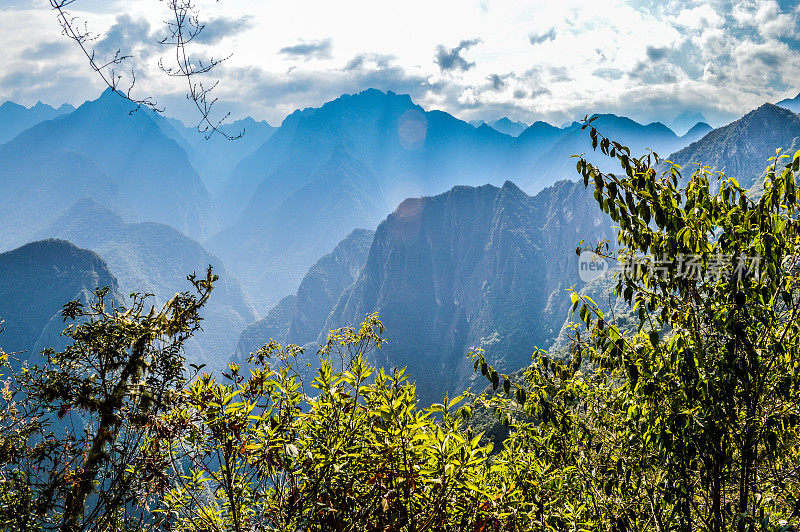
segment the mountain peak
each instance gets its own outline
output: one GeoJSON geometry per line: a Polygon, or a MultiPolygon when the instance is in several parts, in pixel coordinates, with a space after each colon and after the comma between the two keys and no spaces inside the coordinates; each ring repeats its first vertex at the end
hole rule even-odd
{"type": "Polygon", "coordinates": [[[12,110],[10,109],[18,110],[25,109],[25,107],[9,100],[0,105],[0,110],[12,110]]]}
{"type": "Polygon", "coordinates": [[[704,122],[699,122],[692,126],[686,134],[683,135],[684,138],[697,139],[701,138],[714,129],[708,124],[704,122]]]}
{"type": "Polygon", "coordinates": [[[716,170],[723,170],[727,176],[736,178],[743,187],[748,188],[760,184],[769,158],[774,156],[776,148],[782,148],[792,153],[798,149],[798,131],[800,131],[800,117],[789,110],[772,104],[766,103],[748,113],[743,117],[727,125],[712,131],[697,141],[667,158],[686,168],[689,164],[701,164],[716,170]]]}
{"type": "Polygon", "coordinates": [[[746,122],[750,120],[786,116],[793,113],[789,110],[768,102],[751,111],[748,113],[737,122],[746,122]]]}
{"type": "Polygon", "coordinates": [[[502,186],[501,190],[508,192],[523,194],[525,194],[518,186],[511,181],[510,180],[506,180],[502,186]]]}

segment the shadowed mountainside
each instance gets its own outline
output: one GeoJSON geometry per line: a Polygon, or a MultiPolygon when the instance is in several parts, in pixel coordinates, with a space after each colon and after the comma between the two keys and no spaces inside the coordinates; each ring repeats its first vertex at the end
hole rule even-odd
{"type": "Polygon", "coordinates": [[[119,302],[123,301],[116,280],[101,257],[95,253],[62,240],[44,240],[30,243],[11,251],[0,254],[0,318],[5,320],[1,327],[5,330],[0,333],[0,347],[8,353],[20,352],[15,357],[35,363],[40,362],[38,352],[49,347],[60,349],[66,345],[65,339],[59,335],[67,326],[61,315],[62,306],[69,301],[80,300],[85,304],[91,300],[95,289],[105,287],[110,289],[109,297],[119,302]]]}
{"type": "Polygon", "coordinates": [[[313,265],[300,283],[297,293],[284,298],[260,320],[247,327],[241,334],[237,349],[237,360],[242,361],[250,354],[273,339],[281,343],[292,343],[304,345],[316,340],[324,326],[331,311],[344,291],[358,276],[365,262],[375,232],[358,228],[336,246],[332,252],[324,256],[313,265]]]}
{"type": "Polygon", "coordinates": [[[765,104],[735,122],[714,130],[698,141],[670,156],[669,159],[682,166],[687,174],[694,170],[693,165],[700,163],[718,171],[724,171],[726,176],[736,178],[742,187],[749,188],[758,183],[763,175],[770,157],[774,157],[776,148],[783,148],[783,153],[793,154],[800,146],[800,117],[788,110],[771,104],[765,104]]]}
{"type": "MultiPolygon", "coordinates": [[[[96,100],[85,103],[70,114],[38,124],[24,132],[3,146],[18,161],[49,157],[56,151],[74,152],[93,161],[134,211],[139,220],[165,223],[194,238],[205,239],[218,229],[210,196],[190,162],[186,153],[174,140],[166,136],[157,122],[159,118],[144,108],[131,113],[135,106],[108,89],[96,100]]],[[[27,184],[47,182],[51,177],[48,172],[33,172],[22,166],[10,175],[13,181],[27,184]]]]}

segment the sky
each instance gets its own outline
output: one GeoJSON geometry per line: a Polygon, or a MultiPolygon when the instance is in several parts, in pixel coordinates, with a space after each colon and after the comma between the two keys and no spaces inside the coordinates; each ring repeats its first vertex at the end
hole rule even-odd
{"type": "MultiPolygon", "coordinates": [[[[215,112],[236,118],[249,115],[276,125],[296,108],[316,107],[340,95],[372,87],[407,94],[426,109],[440,109],[466,120],[491,120],[506,116],[529,123],[539,119],[558,125],[595,113],[617,113],[642,122],[659,121],[671,126],[677,115],[701,113],[712,126],[720,126],[763,104],[798,95],[800,87],[800,2],[781,0],[589,0],[406,0],[399,2],[373,0],[196,0],[200,20],[206,24],[201,37],[188,49],[194,58],[230,57],[206,77],[207,85],[217,80],[215,112]]],[[[47,0],[0,0],[0,101],[78,105],[97,96],[104,87],[75,44],[60,34],[60,28],[47,0]]],[[[132,56],[122,70],[122,84],[130,82],[130,70],[137,76],[133,95],[151,96],[166,113],[190,123],[196,117],[187,101],[185,81],[167,78],[158,67],[159,59],[170,66],[172,49],[159,44],[169,12],[164,0],[74,0],[69,10],[79,23],[98,36],[92,43],[98,58],[111,57],[117,49],[132,56]]]]}

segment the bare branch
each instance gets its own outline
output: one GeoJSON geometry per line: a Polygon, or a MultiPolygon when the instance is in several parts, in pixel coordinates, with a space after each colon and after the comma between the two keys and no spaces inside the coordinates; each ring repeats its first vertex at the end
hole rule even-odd
{"type": "Polygon", "coordinates": [[[163,45],[174,46],[175,56],[175,65],[166,67],[163,60],[159,60],[159,67],[168,76],[185,78],[188,86],[187,98],[192,101],[202,117],[196,127],[208,139],[216,133],[231,141],[243,137],[244,131],[236,135],[229,135],[219,128],[229,116],[229,112],[218,120],[212,119],[212,110],[217,101],[211,94],[218,84],[217,80],[207,87],[200,81],[196,81],[198,77],[209,72],[228,59],[230,55],[220,59],[211,58],[205,62],[201,59],[193,61],[186,47],[199,36],[205,27],[199,20],[193,0],[167,0],[174,19],[167,22],[167,35],[159,41],[163,45]]]}
{"type": "MultiPolygon", "coordinates": [[[[200,114],[200,119],[196,127],[209,140],[213,134],[219,134],[229,140],[234,140],[243,136],[244,130],[235,135],[229,135],[220,129],[230,113],[225,114],[219,120],[212,118],[212,110],[217,101],[211,94],[218,84],[215,80],[209,87],[197,79],[201,76],[207,74],[230,57],[193,60],[186,47],[195,40],[206,26],[200,22],[194,0],[167,0],[173,19],[166,21],[166,36],[158,42],[163,45],[174,47],[175,61],[174,66],[166,66],[163,59],[159,59],[159,68],[169,77],[184,77],[188,86],[187,99],[191,100],[200,114]]],[[[136,105],[131,114],[144,106],[158,113],[163,113],[164,109],[159,107],[151,97],[137,98],[132,92],[136,84],[136,75],[134,69],[130,69],[127,86],[123,88],[123,76],[119,72],[124,64],[134,56],[118,49],[112,58],[102,61],[98,59],[92,43],[100,36],[89,31],[88,25],[69,13],[67,8],[78,0],[49,0],[50,6],[57,14],[57,19],[62,29],[62,34],[76,42],[88,61],[91,69],[99,76],[102,81],[118,95],[136,105]]]]}
{"type": "Polygon", "coordinates": [[[88,25],[84,21],[82,29],[79,19],[71,15],[66,9],[77,0],[49,0],[51,8],[57,12],[57,19],[62,29],[62,34],[76,42],[87,59],[92,70],[97,73],[103,82],[117,94],[135,104],[136,108],[131,111],[131,114],[143,106],[158,112],[163,112],[151,97],[147,97],[139,99],[134,97],[132,93],[135,83],[135,77],[132,70],[131,84],[126,88],[121,90],[122,77],[115,69],[133,56],[124,54],[118,49],[112,58],[104,63],[98,62],[95,51],[90,44],[97,39],[99,35],[91,33],[88,29],[88,25]]]}

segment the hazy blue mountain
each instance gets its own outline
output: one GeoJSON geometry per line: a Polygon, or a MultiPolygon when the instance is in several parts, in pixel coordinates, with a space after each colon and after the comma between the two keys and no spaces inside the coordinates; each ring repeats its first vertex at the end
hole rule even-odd
{"type": "Polygon", "coordinates": [[[581,239],[592,242],[612,236],[611,227],[582,183],[562,181],[531,197],[508,181],[502,188],[489,185],[476,188],[461,186],[439,196],[405,200],[377,229],[365,266],[354,284],[346,289],[319,335],[321,341],[327,329],[360,322],[368,313],[378,312],[386,327],[387,344],[375,355],[378,365],[407,367],[420,387],[422,401],[442,399],[438,394],[470,386],[474,377],[467,353],[471,346],[483,346],[490,361],[506,372],[527,365],[536,346],[545,347],[558,335],[570,304],[566,288],[580,284],[575,249],[581,239]]]}
{"type": "MultiPolygon", "coordinates": [[[[48,156],[56,149],[79,153],[93,161],[118,189],[119,193],[132,207],[140,220],[155,221],[168,224],[193,238],[204,239],[217,229],[210,196],[190,162],[186,153],[174,140],[166,136],[156,122],[155,114],[145,109],[130,113],[134,106],[108,89],[97,100],[85,103],[73,112],[57,119],[43,122],[25,131],[4,146],[20,161],[48,156]]],[[[39,182],[49,179],[49,175],[23,172],[14,176],[17,181],[39,182]]]]}
{"type": "Polygon", "coordinates": [[[341,96],[318,109],[299,111],[287,117],[279,130],[262,146],[238,165],[220,201],[226,212],[239,213],[244,208],[244,218],[281,203],[284,198],[310,181],[314,172],[338,146],[343,146],[357,159],[369,165],[380,179],[386,200],[393,205],[410,195],[439,192],[459,183],[471,184],[487,182],[514,140],[488,127],[475,128],[442,111],[427,111],[413,103],[409,96],[369,89],[358,94],[341,96]]]}
{"type": "Polygon", "coordinates": [[[75,108],[68,104],[63,104],[57,109],[41,102],[29,108],[23,106],[10,101],[8,101],[0,105],[0,144],[7,142],[23,131],[41,122],[72,112],[75,108]]]}
{"type": "Polygon", "coordinates": [[[681,138],[686,146],[687,146],[699,140],[712,131],[714,130],[710,125],[704,122],[698,122],[685,133],[681,138]]]}
{"type": "Polygon", "coordinates": [[[476,128],[484,124],[486,124],[497,131],[514,137],[518,136],[529,127],[526,123],[519,121],[513,121],[507,117],[503,117],[503,118],[489,122],[485,122],[482,120],[468,122],[476,128]]]}
{"type": "Polygon", "coordinates": [[[785,99],[777,103],[776,105],[792,111],[794,113],[800,113],[800,93],[795,98],[791,99],[785,99]]]}
{"type": "Polygon", "coordinates": [[[375,227],[389,209],[378,180],[370,166],[355,158],[344,148],[339,145],[313,173],[310,181],[287,197],[271,210],[265,207],[266,212],[253,214],[208,241],[209,249],[220,255],[242,282],[260,313],[266,312],[277,300],[296,289],[304,274],[319,257],[330,250],[356,227],[375,227]]]}
{"type": "MultiPolygon", "coordinates": [[[[598,152],[592,151],[588,129],[581,131],[581,124],[576,122],[569,126],[556,142],[538,159],[531,172],[523,182],[525,191],[533,193],[561,179],[576,179],[575,160],[569,156],[585,153],[590,162],[604,164],[607,158],[598,152]]],[[[663,156],[685,146],[687,141],[678,136],[666,126],[658,122],[645,125],[636,122],[628,118],[610,114],[599,115],[592,124],[602,134],[629,147],[634,155],[640,155],[651,149],[663,156]]]]}
{"type": "Polygon", "coordinates": [[[560,128],[542,121],[537,121],[520,133],[514,141],[514,145],[511,151],[514,155],[505,161],[503,174],[510,176],[530,176],[542,156],[546,153],[562,138],[569,128],[560,128]]]}
{"type": "Polygon", "coordinates": [[[205,363],[214,368],[222,368],[235,350],[240,331],[255,320],[253,309],[237,280],[229,273],[219,259],[205,250],[200,244],[167,225],[150,222],[131,224],[90,199],[82,199],[41,232],[43,236],[64,238],[97,252],[106,262],[118,280],[121,291],[127,294],[135,292],[154,294],[157,304],[164,304],[177,293],[191,289],[185,277],[194,271],[201,275],[210,264],[220,279],[203,313],[203,329],[187,346],[187,355],[192,362],[205,363]]]}
{"type": "Polygon", "coordinates": [[[677,134],[681,134],[681,132],[688,131],[695,125],[702,122],[707,122],[706,118],[699,112],[685,111],[676,116],[672,123],[672,128],[677,134]]]}
{"type": "MultiPolygon", "coordinates": [[[[236,221],[266,174],[275,170],[287,156],[295,142],[295,137],[299,123],[305,118],[312,116],[317,110],[313,108],[307,108],[303,110],[296,110],[285,118],[278,129],[271,135],[269,139],[243,159],[236,165],[219,193],[217,207],[222,225],[226,226],[236,221]]],[[[288,183],[285,188],[289,190],[294,189],[292,183],[288,183]]],[[[291,166],[286,164],[284,171],[291,172],[291,166]]]]}
{"type": "Polygon", "coordinates": [[[248,354],[253,352],[273,339],[283,344],[290,343],[304,345],[316,340],[324,327],[329,314],[346,288],[351,285],[358,276],[365,262],[375,232],[358,228],[340,242],[332,252],[319,259],[309,270],[301,282],[296,294],[285,297],[262,319],[248,326],[241,334],[237,349],[237,360],[244,361],[248,354]]]}
{"type": "Polygon", "coordinates": [[[175,139],[186,150],[192,164],[198,172],[206,187],[213,196],[217,196],[222,190],[235,166],[245,157],[250,154],[263,144],[277,129],[265,121],[257,121],[249,117],[221,125],[220,130],[231,137],[235,137],[243,133],[242,137],[229,140],[218,134],[209,135],[198,131],[197,127],[187,126],[176,119],[166,119],[173,128],[164,128],[167,135],[175,139]]]}
{"type": "Polygon", "coordinates": [[[94,252],[79,248],[68,242],[57,240],[45,240],[27,244],[17,249],[0,254],[0,319],[5,320],[0,328],[6,329],[0,333],[0,347],[7,353],[19,352],[17,359],[39,362],[38,353],[47,347],[58,349],[65,347],[65,339],[59,336],[66,326],[61,315],[62,307],[66,302],[79,299],[85,303],[91,300],[95,288],[110,287],[110,299],[122,300],[116,280],[103,260],[94,252]]]}
{"type": "Polygon", "coordinates": [[[104,174],[93,161],[81,154],[54,146],[46,150],[24,150],[13,141],[0,146],[0,250],[12,249],[30,241],[57,216],[82,197],[90,197],[116,211],[124,214],[128,220],[134,217],[132,208],[121,196],[118,188],[111,178],[104,174]]]}
{"type": "MultiPolygon", "coordinates": [[[[303,274],[314,260],[356,227],[371,227],[404,198],[437,194],[458,185],[500,184],[507,179],[522,180],[527,191],[536,192],[562,178],[575,178],[573,154],[589,149],[588,135],[577,123],[563,129],[538,121],[515,138],[484,124],[476,128],[441,111],[428,112],[413,103],[409,96],[371,89],[355,95],[345,95],[316,109],[308,109],[291,114],[272,137],[237,166],[220,200],[227,215],[239,212],[236,222],[209,241],[207,246],[229,264],[262,313],[295,290],[303,274]],[[335,179],[320,179],[320,170],[326,175],[357,174],[362,185],[348,188],[346,193],[327,193],[335,179]],[[344,173],[330,170],[338,165],[346,167],[344,173]]],[[[688,142],[661,124],[642,125],[625,118],[605,114],[596,122],[609,133],[639,149],[647,146],[668,153],[688,142]]]]}
{"type": "Polygon", "coordinates": [[[800,148],[800,117],[788,110],[771,104],[765,104],[735,122],[714,130],[698,141],[670,156],[669,159],[681,165],[687,174],[697,168],[690,165],[701,163],[716,170],[724,170],[727,176],[736,178],[742,187],[748,188],[758,183],[768,164],[768,158],[774,156],[776,148],[783,148],[784,153],[793,153],[800,148]]]}

